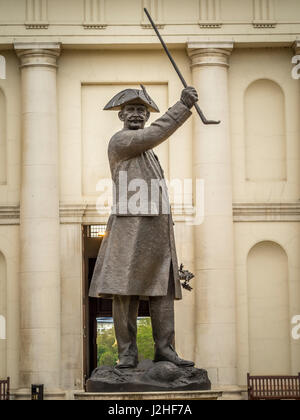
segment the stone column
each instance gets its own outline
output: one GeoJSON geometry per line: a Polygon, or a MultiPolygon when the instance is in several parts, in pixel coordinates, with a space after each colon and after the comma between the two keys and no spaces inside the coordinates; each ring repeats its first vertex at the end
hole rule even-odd
{"type": "Polygon", "coordinates": [[[229,64],[229,57],[233,47],[231,43],[192,43],[188,45],[188,50],[192,63],[193,84],[199,94],[199,104],[208,119],[221,120],[219,125],[204,125],[196,113],[194,117],[194,163],[194,178],[203,179],[205,188],[204,197],[205,215],[203,223],[195,227],[196,275],[196,343],[196,361],[198,366],[207,369],[213,383],[221,385],[236,384],[236,323],[234,261],[234,244],[232,198],[232,180],[231,147],[229,132],[228,68],[229,64]]]}
{"type": "Polygon", "coordinates": [[[22,168],[20,218],[20,293],[21,333],[20,388],[28,388],[32,384],[44,384],[46,393],[57,390],[60,384],[60,276],[59,197],[58,164],[57,107],[56,82],[57,59],[60,53],[60,44],[34,43],[30,44],[15,44],[15,50],[20,60],[22,91],[22,168]]]}

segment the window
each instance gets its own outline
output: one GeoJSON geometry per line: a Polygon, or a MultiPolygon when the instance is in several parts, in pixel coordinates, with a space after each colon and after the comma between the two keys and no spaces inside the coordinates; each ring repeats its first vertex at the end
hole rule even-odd
{"type": "Polygon", "coordinates": [[[92,225],[88,226],[88,230],[87,234],[88,238],[97,238],[102,237],[105,235],[106,229],[107,226],[103,224],[101,225],[92,225]]]}

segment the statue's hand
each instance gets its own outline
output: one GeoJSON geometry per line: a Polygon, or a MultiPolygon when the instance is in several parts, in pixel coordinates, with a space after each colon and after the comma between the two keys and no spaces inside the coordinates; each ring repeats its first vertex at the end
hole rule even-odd
{"type": "Polygon", "coordinates": [[[191,87],[187,87],[182,91],[181,98],[181,102],[190,109],[191,109],[198,100],[198,94],[195,88],[191,87]]]}

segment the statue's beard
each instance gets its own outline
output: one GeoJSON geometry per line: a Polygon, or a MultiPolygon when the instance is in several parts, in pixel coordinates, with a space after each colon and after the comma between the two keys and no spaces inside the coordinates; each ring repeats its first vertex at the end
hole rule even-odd
{"type": "Polygon", "coordinates": [[[135,118],[133,119],[129,119],[128,122],[128,127],[131,129],[135,130],[143,128],[144,124],[144,119],[139,118],[135,118]]]}

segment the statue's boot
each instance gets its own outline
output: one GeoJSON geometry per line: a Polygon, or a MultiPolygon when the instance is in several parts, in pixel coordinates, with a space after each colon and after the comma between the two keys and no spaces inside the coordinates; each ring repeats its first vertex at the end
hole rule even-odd
{"type": "Polygon", "coordinates": [[[167,361],[173,363],[178,366],[187,367],[194,366],[194,362],[181,359],[176,352],[174,348],[175,335],[174,320],[174,282],[172,278],[169,283],[169,287],[167,296],[157,297],[150,297],[150,309],[152,326],[155,345],[155,355],[154,362],[167,361]]]}
{"type": "Polygon", "coordinates": [[[132,369],[136,368],[138,364],[138,360],[131,357],[123,357],[119,359],[119,363],[116,364],[115,368],[118,369],[132,369]]]}
{"type": "Polygon", "coordinates": [[[137,320],[139,304],[139,296],[123,296],[115,295],[113,302],[113,315],[116,337],[118,346],[119,362],[115,367],[119,369],[134,368],[138,365],[138,351],[136,342],[137,334],[137,320]]]}
{"type": "Polygon", "coordinates": [[[191,361],[185,360],[179,357],[172,345],[170,345],[169,348],[158,351],[156,350],[154,362],[166,361],[171,362],[176,365],[180,367],[192,367],[196,364],[195,363],[191,361]]]}

